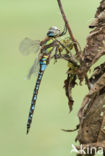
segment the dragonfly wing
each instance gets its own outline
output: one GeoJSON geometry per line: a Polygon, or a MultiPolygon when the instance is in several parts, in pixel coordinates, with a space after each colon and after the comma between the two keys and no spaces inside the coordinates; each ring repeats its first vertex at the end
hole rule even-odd
{"type": "Polygon", "coordinates": [[[29,38],[26,37],[23,41],[21,41],[19,48],[19,49],[23,56],[24,55],[28,55],[33,52],[35,53],[38,52],[39,48],[40,50],[40,41],[38,40],[33,40],[29,38]]]}
{"type": "Polygon", "coordinates": [[[32,66],[29,71],[28,76],[27,74],[27,79],[30,79],[33,73],[34,74],[37,76],[40,68],[40,65],[38,57],[34,60],[34,62],[32,66]]]}

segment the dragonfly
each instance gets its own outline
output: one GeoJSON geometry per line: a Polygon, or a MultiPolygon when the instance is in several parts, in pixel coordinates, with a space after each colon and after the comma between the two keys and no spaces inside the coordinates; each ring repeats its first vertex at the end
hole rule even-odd
{"type": "Polygon", "coordinates": [[[20,44],[19,48],[20,52],[24,55],[28,55],[33,52],[36,54],[37,52],[37,55],[32,66],[29,71],[29,72],[27,76],[28,78],[32,77],[30,76],[35,73],[37,76],[37,78],[31,102],[30,110],[29,112],[27,124],[27,133],[28,135],[31,126],[33,115],[35,108],[36,100],[37,102],[38,93],[42,78],[45,70],[51,59],[52,58],[56,58],[54,59],[58,58],[58,55],[62,56],[61,55],[61,53],[65,48],[68,54],[69,52],[69,50],[73,48],[73,44],[68,44],[70,43],[68,38],[64,40],[61,41],[61,42],[57,40],[57,38],[62,36],[66,34],[67,31],[66,26],[62,32],[55,26],[51,26],[53,27],[50,27],[45,38],[41,41],[37,40],[33,40],[29,38],[25,38],[20,44]],[[54,55],[52,56],[52,52],[55,51],[54,55]],[[59,51],[59,54],[58,53],[59,51]]]}

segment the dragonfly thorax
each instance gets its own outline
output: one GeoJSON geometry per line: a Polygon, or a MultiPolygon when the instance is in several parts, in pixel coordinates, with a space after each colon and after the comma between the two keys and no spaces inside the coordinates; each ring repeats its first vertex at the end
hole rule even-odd
{"type": "Polygon", "coordinates": [[[49,54],[53,51],[54,47],[54,41],[56,40],[52,37],[50,38],[43,44],[42,49],[41,49],[43,54],[49,54]]]}

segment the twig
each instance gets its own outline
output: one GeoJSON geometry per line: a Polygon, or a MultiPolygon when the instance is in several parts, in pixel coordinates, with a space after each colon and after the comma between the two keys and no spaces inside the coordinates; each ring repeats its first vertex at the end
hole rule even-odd
{"type": "Polygon", "coordinates": [[[61,0],[57,0],[61,13],[66,26],[70,36],[73,42],[75,43],[74,46],[76,53],[77,56],[79,56],[79,54],[80,54],[76,43],[77,43],[76,39],[74,37],[71,29],[65,14],[62,6],[61,0]]]}
{"type": "Polygon", "coordinates": [[[85,74],[85,81],[87,85],[89,90],[91,89],[91,87],[89,81],[87,74],[85,74]]]}

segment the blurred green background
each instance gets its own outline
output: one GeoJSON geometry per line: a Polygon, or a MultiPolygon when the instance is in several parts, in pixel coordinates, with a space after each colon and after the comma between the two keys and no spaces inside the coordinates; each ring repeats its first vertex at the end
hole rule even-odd
{"type": "MultiPolygon", "coordinates": [[[[34,77],[29,81],[24,79],[28,72],[28,71],[34,60],[34,55],[26,56],[28,57],[22,56],[19,52],[18,47],[21,40],[25,37],[29,37],[33,39],[43,39],[45,36],[47,31],[50,26],[55,25],[62,30],[64,25],[56,0],[0,0],[0,73],[1,71],[0,80],[0,155],[5,156],[36,156],[55,156],[53,155],[62,156],[66,156],[75,155],[75,153],[71,153],[71,145],[74,143],[75,137],[77,133],[66,133],[61,131],[62,128],[66,129],[70,129],[75,128],[75,126],[78,122],[77,113],[79,108],[82,101],[83,96],[87,93],[87,87],[76,87],[73,91],[74,98],[75,100],[75,104],[73,108],[73,112],[69,115],[68,103],[63,87],[64,80],[66,77],[67,63],[62,60],[58,61],[55,65],[51,62],[46,71],[43,78],[40,89],[33,121],[32,126],[30,132],[28,136],[26,134],[26,124],[32,95],[35,83],[35,79],[34,77]]],[[[63,5],[68,19],[70,23],[75,36],[79,41],[82,47],[84,46],[86,37],[89,32],[88,26],[94,16],[96,9],[99,4],[100,0],[62,0],[63,5]]]]}

